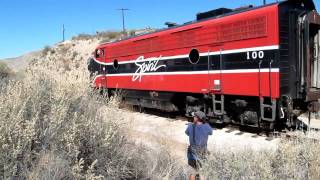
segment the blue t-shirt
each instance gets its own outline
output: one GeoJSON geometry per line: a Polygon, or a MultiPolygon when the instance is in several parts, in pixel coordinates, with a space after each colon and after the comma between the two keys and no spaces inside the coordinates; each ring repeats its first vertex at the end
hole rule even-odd
{"type": "Polygon", "coordinates": [[[212,135],[212,129],[208,123],[201,124],[199,125],[195,125],[192,123],[190,123],[187,128],[185,132],[189,137],[189,141],[190,145],[195,146],[207,148],[207,143],[209,134],[210,135],[212,135]],[[195,130],[195,142],[193,142],[193,133],[195,130]],[[195,129],[193,132],[193,125],[195,129]]]}

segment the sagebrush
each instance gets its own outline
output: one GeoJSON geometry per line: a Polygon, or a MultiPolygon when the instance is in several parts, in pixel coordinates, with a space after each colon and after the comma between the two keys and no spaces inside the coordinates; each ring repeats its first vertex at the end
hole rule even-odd
{"type": "MultiPolygon", "coordinates": [[[[117,97],[108,98],[92,88],[90,82],[89,75],[86,69],[86,63],[80,58],[78,53],[71,50],[67,51],[64,45],[50,49],[56,52],[65,52],[61,54],[44,53],[28,67],[24,74],[24,78],[11,80],[2,85],[0,91],[0,179],[10,179],[14,178],[21,179],[139,179],[144,178],[161,179],[165,177],[173,177],[174,168],[166,170],[167,163],[153,165],[152,159],[158,154],[154,151],[146,148],[141,145],[137,145],[127,137],[125,118],[119,111],[117,97]],[[153,171],[145,167],[156,167],[153,171]],[[64,69],[68,63],[69,70],[64,69]],[[154,170],[162,170],[158,173],[154,170]],[[81,65],[78,64],[81,59],[81,65]]],[[[168,160],[164,162],[172,162],[170,155],[161,157],[168,160]]]]}

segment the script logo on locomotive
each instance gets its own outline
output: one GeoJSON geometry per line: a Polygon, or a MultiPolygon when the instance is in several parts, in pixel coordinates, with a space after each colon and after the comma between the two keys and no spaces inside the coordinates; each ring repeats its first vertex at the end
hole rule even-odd
{"type": "Polygon", "coordinates": [[[135,81],[139,79],[139,82],[141,82],[142,76],[147,72],[154,72],[161,68],[162,67],[166,68],[166,65],[158,65],[159,60],[163,57],[161,55],[159,58],[153,59],[155,58],[150,58],[150,60],[146,61],[144,61],[144,56],[141,56],[137,58],[135,62],[135,65],[138,66],[138,69],[137,69],[132,77],[132,81],[135,81]]]}

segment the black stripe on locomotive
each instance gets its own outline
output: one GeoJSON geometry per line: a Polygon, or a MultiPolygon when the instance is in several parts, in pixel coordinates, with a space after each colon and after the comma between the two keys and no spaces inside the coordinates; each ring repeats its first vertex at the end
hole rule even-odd
{"type": "MultiPolygon", "coordinates": [[[[190,63],[188,57],[175,59],[161,60],[158,63],[158,65],[167,65],[163,68],[159,68],[156,72],[171,72],[194,71],[222,70],[230,70],[239,69],[243,70],[248,69],[258,69],[260,61],[262,61],[260,69],[270,68],[270,61],[272,61],[271,68],[279,68],[278,57],[278,50],[263,50],[264,56],[262,59],[256,58],[257,59],[248,58],[247,52],[227,54],[209,55],[210,61],[208,68],[208,56],[201,56],[199,62],[195,64],[190,63]],[[219,63],[222,62],[222,65],[219,63]]],[[[135,73],[138,67],[136,65],[134,59],[131,63],[119,64],[117,68],[114,67],[114,65],[97,65],[93,66],[95,71],[99,74],[112,74],[131,73],[135,73]],[[104,68],[107,71],[103,71],[104,68]]]]}

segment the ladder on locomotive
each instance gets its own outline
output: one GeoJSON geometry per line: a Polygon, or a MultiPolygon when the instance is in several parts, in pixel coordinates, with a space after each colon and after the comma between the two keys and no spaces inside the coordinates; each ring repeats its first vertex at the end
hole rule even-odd
{"type": "MultiPolygon", "coordinates": [[[[276,107],[277,103],[276,99],[272,98],[272,66],[273,60],[270,60],[269,67],[269,97],[263,97],[261,91],[261,68],[262,60],[260,60],[259,63],[258,80],[259,86],[258,86],[260,106],[260,114],[261,120],[263,120],[269,122],[274,122],[276,118],[276,107]],[[271,109],[271,116],[266,116],[266,109],[271,109]],[[269,102],[266,101],[269,100],[269,102]]],[[[260,128],[260,121],[258,121],[258,125],[260,128]]]]}
{"type": "MultiPolygon", "coordinates": [[[[222,89],[222,66],[223,61],[222,54],[222,49],[220,49],[220,74],[219,72],[220,77],[219,80],[214,80],[214,85],[213,89],[214,93],[212,95],[213,111],[214,115],[219,116],[223,119],[224,114],[225,116],[224,97],[222,89]]],[[[210,58],[209,55],[208,58],[210,58]]]]}

